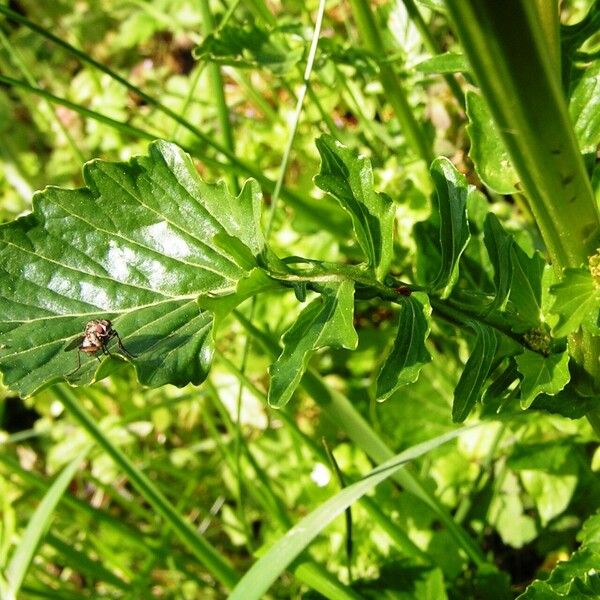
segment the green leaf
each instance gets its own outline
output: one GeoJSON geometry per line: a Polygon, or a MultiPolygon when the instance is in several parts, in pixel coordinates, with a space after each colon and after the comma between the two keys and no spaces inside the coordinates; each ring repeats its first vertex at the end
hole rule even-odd
{"type": "Polygon", "coordinates": [[[413,293],[412,295],[404,299],[400,305],[399,321],[396,336],[390,351],[386,357],[377,379],[376,390],[377,401],[387,400],[398,388],[416,381],[423,366],[432,359],[424,344],[430,333],[430,321],[431,309],[426,295],[421,293],[413,293]]]}
{"type": "Polygon", "coordinates": [[[433,290],[440,293],[442,297],[448,297],[458,277],[458,266],[459,260],[469,241],[470,235],[466,211],[468,188],[466,178],[460,174],[448,159],[442,157],[433,161],[431,168],[431,174],[436,190],[433,197],[434,211],[439,218],[439,236],[441,252],[441,262],[440,269],[432,286],[433,290]]]}
{"type": "Polygon", "coordinates": [[[581,151],[585,153],[595,152],[600,140],[600,60],[596,60],[589,66],[585,70],[572,90],[569,105],[569,111],[581,151]]]}
{"type": "Polygon", "coordinates": [[[528,408],[536,397],[542,393],[553,395],[561,391],[571,379],[568,368],[569,358],[568,352],[556,353],[545,356],[526,349],[522,354],[515,357],[519,371],[523,377],[521,383],[521,408],[528,408]]]}
{"type": "Polygon", "coordinates": [[[513,280],[509,296],[511,316],[512,321],[511,326],[514,331],[520,333],[539,326],[541,322],[542,310],[542,280],[546,263],[539,253],[535,252],[532,257],[528,256],[516,242],[511,248],[511,252],[513,268],[513,280]]]}
{"type": "Polygon", "coordinates": [[[519,382],[519,375],[514,357],[510,357],[506,366],[497,373],[486,389],[482,397],[482,403],[484,407],[483,415],[497,414],[501,412],[505,405],[513,396],[515,382],[519,382]]]}
{"type": "Polygon", "coordinates": [[[275,73],[282,74],[287,72],[295,66],[302,58],[304,54],[304,41],[298,36],[293,35],[293,28],[276,28],[270,31],[265,30],[252,23],[247,23],[243,25],[237,24],[226,25],[214,33],[209,34],[194,51],[194,56],[200,60],[208,60],[219,64],[233,66],[239,68],[265,68],[275,73]],[[294,37],[301,43],[294,43],[294,37]]]}
{"type": "Polygon", "coordinates": [[[576,420],[581,418],[597,407],[597,398],[593,397],[580,395],[574,387],[563,390],[552,396],[544,394],[538,395],[529,408],[536,410],[542,410],[553,414],[557,414],[568,418],[576,420]]]}
{"type": "Polygon", "coordinates": [[[550,292],[555,298],[551,309],[551,313],[558,315],[559,319],[553,329],[553,335],[557,337],[563,337],[578,329],[582,325],[591,332],[597,334],[599,333],[598,323],[600,308],[600,290],[595,286],[593,278],[588,269],[583,268],[579,269],[565,269],[562,280],[557,284],[550,287],[550,292]]]}
{"type": "Polygon", "coordinates": [[[228,315],[240,304],[247,299],[271,290],[281,289],[281,285],[271,278],[261,269],[255,268],[250,271],[246,277],[240,279],[233,293],[222,295],[201,295],[198,299],[198,304],[201,309],[209,312],[213,315],[215,324],[214,329],[215,331],[223,319],[228,315]]]}
{"type": "Polygon", "coordinates": [[[354,287],[353,282],[346,280],[338,284],[330,284],[324,287],[320,296],[311,302],[301,313],[296,321],[282,337],[283,350],[277,360],[269,369],[271,380],[268,396],[269,404],[276,407],[284,406],[290,399],[308,366],[309,359],[317,349],[328,346],[355,349],[359,340],[353,325],[354,303],[354,287]]]}
{"type": "Polygon", "coordinates": [[[150,155],[134,158],[127,163],[89,162],[83,169],[87,188],[68,190],[51,187],[35,195],[33,213],[0,227],[0,248],[3,268],[0,278],[0,368],[7,386],[27,396],[46,384],[66,378],[72,384],[85,384],[107,374],[124,357],[115,340],[108,346],[115,359],[106,359],[101,368],[95,356],[82,356],[79,370],[77,344],[89,319],[110,319],[132,360],[141,382],[148,385],[200,383],[206,376],[212,357],[211,331],[213,316],[200,310],[196,300],[200,294],[225,294],[234,290],[237,284],[257,262],[252,258],[263,251],[264,243],[259,227],[261,194],[256,183],[250,180],[236,200],[223,185],[209,185],[201,180],[190,157],[173,144],[158,141],[150,146],[150,155]]]}
{"type": "Polygon", "coordinates": [[[513,279],[513,271],[512,248],[514,242],[513,237],[506,233],[496,216],[492,213],[488,213],[484,223],[484,242],[491,262],[494,270],[494,282],[496,293],[490,309],[495,309],[504,310],[508,301],[513,279]]]}
{"type": "Polygon", "coordinates": [[[581,543],[582,547],[591,547],[600,550],[600,512],[598,512],[594,515],[586,520],[577,536],[577,540],[581,543]]]}
{"type": "Polygon", "coordinates": [[[464,55],[457,53],[448,52],[433,56],[415,65],[415,69],[419,72],[427,74],[441,74],[461,72],[468,72],[470,68],[464,55]]]}
{"type": "Polygon", "coordinates": [[[452,416],[453,422],[460,422],[464,421],[482,395],[482,389],[491,370],[499,343],[498,336],[494,330],[477,322],[473,321],[468,324],[476,333],[475,343],[454,392],[454,397],[452,409],[452,416]]]}
{"type": "Polygon", "coordinates": [[[315,141],[321,156],[321,165],[320,172],[315,178],[315,183],[324,191],[332,195],[350,215],[357,240],[367,259],[369,266],[373,268],[378,279],[382,280],[388,270],[392,258],[393,246],[393,228],[395,209],[392,200],[384,194],[376,193],[373,188],[373,174],[370,161],[365,157],[358,155],[356,151],[346,147],[329,135],[323,135],[315,141]]]}
{"type": "Polygon", "coordinates": [[[499,194],[512,194],[516,192],[519,178],[512,164],[507,150],[482,96],[477,92],[470,90],[466,94],[466,110],[469,121],[467,130],[471,143],[469,155],[474,164],[477,174],[487,187],[499,194]]]}
{"type": "Polygon", "coordinates": [[[569,444],[559,444],[554,440],[548,443],[528,444],[516,447],[507,462],[509,468],[518,471],[523,486],[536,505],[542,525],[546,526],[550,520],[561,514],[568,506],[573,496],[577,482],[578,462],[573,453],[573,447],[569,444]]]}
{"type": "Polygon", "coordinates": [[[423,286],[429,285],[435,278],[438,274],[441,262],[441,251],[439,245],[439,227],[434,224],[430,219],[424,221],[416,222],[413,227],[412,234],[416,247],[416,273],[417,283],[423,286]]]}
{"type": "Polygon", "coordinates": [[[380,465],[359,481],[347,487],[324,503],[294,526],[263,555],[241,579],[229,597],[229,600],[257,600],[263,597],[269,588],[277,578],[292,562],[316,537],[323,529],[350,506],[374,487],[398,471],[405,463],[426,453],[463,433],[472,427],[464,427],[415,446],[393,457],[380,465]]]}
{"type": "Polygon", "coordinates": [[[363,600],[430,600],[434,598],[438,600],[447,600],[443,572],[441,568],[426,565],[415,559],[406,558],[384,564],[381,568],[378,578],[353,582],[352,588],[358,592],[363,600]]]}
{"type": "Polygon", "coordinates": [[[588,519],[584,524],[579,536],[582,543],[581,547],[573,554],[569,560],[559,562],[547,579],[534,581],[523,594],[519,595],[518,600],[560,600],[565,599],[582,600],[586,598],[592,600],[600,597],[600,575],[597,568],[600,563],[600,540],[598,533],[600,526],[600,514],[596,514],[588,519]]]}

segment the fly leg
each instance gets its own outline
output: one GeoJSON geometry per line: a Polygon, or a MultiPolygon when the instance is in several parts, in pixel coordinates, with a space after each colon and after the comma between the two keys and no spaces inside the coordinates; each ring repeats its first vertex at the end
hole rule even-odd
{"type": "Polygon", "coordinates": [[[113,332],[116,337],[118,341],[118,346],[121,351],[127,356],[130,358],[136,358],[136,355],[131,354],[124,346],[118,333],[117,332],[113,330],[113,332]]]}
{"type": "Polygon", "coordinates": [[[66,374],[67,377],[74,375],[81,367],[81,350],[78,349],[77,357],[78,359],[78,366],[72,371],[66,374]]]}

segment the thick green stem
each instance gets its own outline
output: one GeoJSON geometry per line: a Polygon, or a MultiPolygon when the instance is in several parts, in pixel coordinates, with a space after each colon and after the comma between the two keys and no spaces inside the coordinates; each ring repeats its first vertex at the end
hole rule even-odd
{"type": "Polygon", "coordinates": [[[600,244],[600,218],[593,194],[579,150],[552,58],[555,49],[549,50],[544,41],[544,30],[535,19],[538,13],[530,0],[506,0],[500,3],[483,0],[447,0],[447,5],[471,66],[517,170],[530,207],[539,227],[558,276],[565,267],[580,267],[600,244]]]}
{"type": "MultiPolygon", "coordinates": [[[[527,0],[506,0],[499,2],[484,0],[447,0],[447,5],[464,50],[516,168],[529,205],[545,242],[557,276],[561,277],[564,268],[586,266],[588,259],[600,245],[600,215],[579,149],[562,91],[559,71],[556,67],[556,35],[557,17],[549,13],[556,8],[556,2],[544,3],[527,0]]],[[[570,352],[579,368],[575,384],[581,391],[598,393],[600,386],[600,338],[584,333],[569,338],[570,352]]]]}
{"type": "Polygon", "coordinates": [[[419,124],[409,103],[405,92],[392,66],[384,62],[387,53],[368,0],[351,0],[350,2],[357,27],[367,49],[380,59],[380,80],[385,92],[387,100],[391,105],[398,119],[407,142],[415,154],[429,165],[433,159],[432,148],[419,124]]]}
{"type": "Polygon", "coordinates": [[[561,79],[561,59],[560,36],[560,24],[558,0],[533,0],[532,13],[535,11],[545,42],[550,62],[551,62],[557,78],[561,79]]]}

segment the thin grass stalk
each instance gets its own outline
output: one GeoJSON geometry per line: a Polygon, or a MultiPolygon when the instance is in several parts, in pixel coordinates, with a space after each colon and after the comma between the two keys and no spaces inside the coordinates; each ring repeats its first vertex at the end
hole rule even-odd
{"type": "MultiPolygon", "coordinates": [[[[71,514],[75,514],[79,517],[83,517],[98,525],[107,526],[116,536],[122,536],[139,551],[150,554],[154,549],[154,544],[152,538],[143,534],[127,525],[120,520],[105,512],[95,508],[66,492],[60,499],[60,506],[69,510],[71,514]]],[[[35,474],[22,468],[17,461],[4,452],[0,452],[0,461],[10,472],[21,480],[33,494],[40,495],[46,492],[49,486],[50,482],[35,474]]]]}
{"type": "MultiPolygon", "coordinates": [[[[308,370],[300,383],[303,388],[323,410],[334,426],[342,430],[373,460],[379,465],[394,455],[392,451],[358,412],[348,398],[336,390],[331,390],[319,375],[312,370],[308,370]]],[[[461,526],[457,525],[441,503],[411,472],[401,469],[393,475],[393,479],[407,491],[427,504],[437,515],[457,544],[478,568],[486,565],[487,561],[482,551],[461,526]]],[[[274,360],[281,351],[277,342],[256,327],[242,314],[237,310],[233,312],[240,323],[246,330],[260,345],[267,354],[274,360]]]]}
{"type": "MultiPolygon", "coordinates": [[[[35,86],[35,79],[22,59],[17,51],[15,46],[11,44],[0,27],[0,42],[4,47],[7,53],[10,57],[13,63],[21,73],[24,78],[31,86],[35,86]]],[[[65,137],[74,157],[79,164],[85,160],[73,137],[68,129],[58,117],[51,102],[47,99],[44,100],[49,113],[54,121],[65,137]]]]}
{"type": "MultiPolygon", "coordinates": [[[[225,98],[224,81],[222,75],[220,65],[211,62],[208,66],[209,83],[211,94],[215,101],[221,138],[221,142],[228,152],[235,156],[235,150],[233,134],[228,106],[225,98]]],[[[200,0],[200,10],[203,23],[204,35],[208,35],[214,31],[215,25],[208,0],[200,0]]],[[[229,172],[228,182],[233,193],[237,195],[240,192],[237,180],[233,174],[229,172]]]]}
{"type": "Polygon", "coordinates": [[[37,549],[50,525],[57,506],[82,462],[92,448],[88,442],[70,463],[66,465],[49,487],[42,500],[36,508],[23,534],[20,544],[17,545],[5,570],[6,588],[2,595],[3,600],[16,600],[18,596],[26,575],[34,559],[37,549]]]}
{"type": "MultiPolygon", "coordinates": [[[[425,564],[430,564],[431,560],[426,553],[421,550],[400,527],[393,523],[369,497],[365,496],[361,499],[361,503],[367,511],[369,515],[391,539],[401,551],[407,555],[418,559],[425,564]]],[[[322,447],[300,430],[293,417],[284,409],[277,411],[277,415],[290,430],[295,439],[308,447],[316,459],[326,465],[328,458],[322,447]]],[[[233,374],[242,379],[247,387],[266,404],[267,396],[265,392],[261,390],[243,373],[221,352],[217,351],[216,355],[223,365],[233,374]]]]}
{"type": "MultiPolygon", "coordinates": [[[[111,69],[95,60],[83,51],[79,50],[27,18],[11,10],[4,5],[0,4],[0,13],[38,33],[59,46],[83,62],[90,65],[104,73],[140,97],[147,103],[171,118],[193,134],[202,142],[227,158],[231,165],[236,171],[255,178],[266,191],[272,192],[275,186],[274,182],[264,175],[253,165],[237,157],[220,144],[176,113],[111,69]]],[[[335,232],[336,228],[327,213],[309,206],[309,201],[301,195],[284,187],[281,191],[281,196],[297,211],[313,221],[317,222],[335,232]],[[314,216],[318,211],[318,217],[314,216]]],[[[2,78],[1,81],[7,82],[7,78],[2,78]]]]}
{"type": "MultiPolygon", "coordinates": [[[[341,600],[360,600],[359,596],[342,584],[323,567],[313,560],[308,555],[298,560],[291,569],[298,580],[329,598],[333,598],[341,600]]],[[[248,446],[244,443],[243,448],[245,456],[253,470],[257,480],[261,484],[249,486],[248,491],[262,507],[265,513],[271,516],[284,531],[292,527],[292,522],[286,511],[285,505],[273,491],[271,481],[254,457],[248,446]]],[[[235,439],[236,424],[233,423],[215,387],[208,382],[211,397],[231,436],[235,439]]],[[[238,468],[238,458],[228,451],[226,444],[218,442],[219,448],[234,473],[238,468]]],[[[219,437],[215,427],[212,423],[208,426],[211,428],[213,437],[219,437]]]]}
{"type": "Polygon", "coordinates": [[[148,477],[137,468],[122,451],[111,442],[84,408],[78,398],[64,385],[57,385],[53,388],[55,394],[70,415],[125,473],[132,485],[163,519],[172,527],[174,532],[180,540],[208,570],[212,575],[226,587],[230,588],[234,586],[239,577],[227,559],[220,554],[217,550],[198,534],[195,528],[180,515],[159,489],[155,487],[148,477]]]}

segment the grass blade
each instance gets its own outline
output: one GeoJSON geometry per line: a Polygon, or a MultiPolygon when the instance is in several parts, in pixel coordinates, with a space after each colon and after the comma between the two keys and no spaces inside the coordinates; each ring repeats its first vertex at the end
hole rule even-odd
{"type": "Polygon", "coordinates": [[[169,525],[181,541],[215,577],[226,587],[230,588],[234,586],[238,578],[237,573],[225,558],[211,545],[199,535],[197,531],[189,522],[185,521],[163,494],[159,491],[145,474],[139,470],[119,448],[113,444],[97,425],[91,416],[84,410],[76,396],[64,386],[56,385],[54,391],[69,413],[78,423],[98,444],[124,472],[133,486],[138,492],[169,525]]]}
{"type": "Polygon", "coordinates": [[[41,540],[48,529],[52,520],[56,506],[65,492],[75,473],[92,446],[88,445],[67,465],[53,483],[36,509],[26,528],[22,538],[13,555],[6,570],[7,589],[3,596],[5,600],[15,600],[17,596],[41,540]]]}
{"type": "Polygon", "coordinates": [[[459,436],[466,431],[480,425],[476,425],[459,429],[442,435],[404,451],[377,467],[362,479],[344,489],[307,516],[291,529],[262,556],[240,581],[231,594],[228,600],[259,600],[277,578],[326,526],[371,489],[392,475],[406,463],[459,436]]]}

